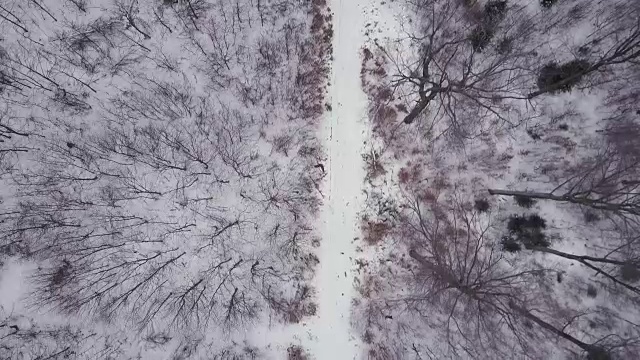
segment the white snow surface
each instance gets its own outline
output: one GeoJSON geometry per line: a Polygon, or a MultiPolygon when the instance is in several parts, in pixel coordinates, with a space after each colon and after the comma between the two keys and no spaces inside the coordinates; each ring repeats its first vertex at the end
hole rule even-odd
{"type": "Polygon", "coordinates": [[[332,111],[326,114],[324,129],[325,148],[328,154],[327,170],[329,174],[323,212],[323,240],[318,254],[320,261],[316,276],[319,316],[309,324],[311,332],[317,336],[317,342],[310,344],[310,352],[320,359],[354,359],[358,357],[359,342],[350,331],[350,317],[351,303],[354,293],[353,281],[354,277],[353,269],[359,228],[358,213],[361,208],[364,173],[361,155],[367,135],[365,121],[367,99],[360,86],[360,49],[364,42],[365,10],[372,1],[366,0],[334,0],[331,6],[334,14],[333,70],[330,85],[329,96],[331,100],[332,111]]]}

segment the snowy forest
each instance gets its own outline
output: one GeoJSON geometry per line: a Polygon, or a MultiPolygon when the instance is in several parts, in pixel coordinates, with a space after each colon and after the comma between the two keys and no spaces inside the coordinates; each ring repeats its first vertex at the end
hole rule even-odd
{"type": "Polygon", "coordinates": [[[116,359],[217,360],[437,360],[441,359],[640,360],[640,2],[636,0],[0,0],[0,360],[116,359]]]}
{"type": "Polygon", "coordinates": [[[640,357],[640,22],[640,2],[623,0],[611,1],[556,0],[528,1],[504,0],[475,1],[398,0],[387,7],[398,16],[390,37],[371,31],[369,44],[362,51],[362,85],[370,100],[368,111],[373,137],[363,157],[367,168],[367,204],[361,225],[366,246],[363,251],[354,317],[371,359],[636,359],[640,357]]]}
{"type": "Polygon", "coordinates": [[[21,309],[0,307],[0,359],[134,359],[144,354],[148,358],[258,358],[259,350],[254,346],[222,338],[255,322],[295,322],[316,312],[309,283],[318,260],[310,249],[318,236],[312,222],[320,207],[319,185],[324,174],[317,166],[325,155],[315,132],[323,112],[331,40],[325,4],[305,1],[226,0],[222,1],[38,0],[7,0],[0,7],[1,28],[0,55],[0,198],[0,262],[24,261],[31,267],[24,281],[30,284],[21,309]]]}

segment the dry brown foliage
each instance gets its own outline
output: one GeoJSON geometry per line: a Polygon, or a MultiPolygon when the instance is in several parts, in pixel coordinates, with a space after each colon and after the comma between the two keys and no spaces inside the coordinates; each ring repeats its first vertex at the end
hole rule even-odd
{"type": "Polygon", "coordinates": [[[384,239],[387,234],[391,231],[392,227],[388,222],[382,222],[363,219],[362,230],[363,236],[363,240],[369,245],[377,245],[381,243],[384,239]]]}

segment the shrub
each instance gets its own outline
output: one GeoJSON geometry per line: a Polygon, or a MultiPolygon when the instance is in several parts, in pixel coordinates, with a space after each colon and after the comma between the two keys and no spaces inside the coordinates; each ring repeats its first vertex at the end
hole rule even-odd
{"type": "Polygon", "coordinates": [[[507,0],[490,0],[485,6],[485,14],[488,21],[492,22],[501,20],[506,15],[507,7],[507,0]]]}
{"type": "Polygon", "coordinates": [[[590,348],[587,353],[586,360],[612,360],[613,358],[609,352],[605,349],[601,347],[597,346],[591,346],[591,350],[590,348]]]}
{"type": "Polygon", "coordinates": [[[291,345],[287,350],[287,359],[290,360],[308,360],[309,358],[308,354],[305,351],[300,345],[291,345]]]}
{"type": "Polygon", "coordinates": [[[540,2],[541,6],[545,8],[549,8],[553,6],[553,5],[557,3],[557,0],[541,0],[540,2]]]}
{"type": "Polygon", "coordinates": [[[487,212],[490,208],[490,203],[485,199],[476,199],[475,202],[474,206],[477,211],[482,213],[483,212],[487,212]]]}
{"type": "Polygon", "coordinates": [[[532,231],[522,235],[522,241],[526,249],[530,249],[536,247],[542,247],[546,248],[550,246],[550,243],[545,234],[541,231],[537,230],[532,231]]]}
{"type": "Polygon", "coordinates": [[[289,134],[282,134],[275,136],[272,140],[272,146],[274,151],[283,155],[288,156],[289,150],[293,144],[294,140],[293,136],[289,134]]]}
{"type": "Polygon", "coordinates": [[[385,169],[381,161],[381,151],[372,150],[371,152],[364,153],[362,156],[365,163],[366,173],[366,180],[373,180],[381,176],[385,175],[387,171],[385,169]]]}
{"type": "Polygon", "coordinates": [[[298,323],[307,317],[316,315],[317,311],[317,305],[313,302],[314,296],[314,290],[310,286],[302,284],[298,286],[294,295],[289,298],[280,294],[270,294],[266,297],[270,307],[288,323],[298,323]]]}
{"type": "Polygon", "coordinates": [[[381,222],[367,221],[365,219],[363,226],[362,233],[363,231],[363,240],[369,245],[376,245],[383,241],[388,232],[391,230],[391,225],[385,222],[381,222]]]}
{"type": "Polygon", "coordinates": [[[509,236],[506,236],[501,239],[502,249],[505,251],[513,253],[521,250],[521,246],[519,242],[513,238],[509,236]]]}
{"type": "Polygon", "coordinates": [[[64,283],[67,280],[71,273],[71,264],[68,260],[64,259],[62,263],[52,275],[51,278],[51,283],[52,287],[58,287],[64,283]]]}
{"type": "Polygon", "coordinates": [[[584,45],[584,46],[579,47],[577,51],[580,56],[586,56],[590,53],[591,49],[588,46],[584,45]]]}
{"type": "MultiPolygon", "coordinates": [[[[484,13],[480,25],[473,29],[469,37],[474,50],[480,52],[486,48],[494,37],[497,25],[505,16],[507,9],[507,0],[490,0],[485,6],[484,13]]],[[[510,41],[500,43],[503,45],[502,51],[510,49],[510,41]],[[503,48],[505,44],[507,47],[503,48]]]]}
{"type": "Polygon", "coordinates": [[[526,218],[523,216],[511,216],[507,224],[507,229],[508,229],[510,233],[515,233],[520,232],[525,226],[526,228],[526,218]]]}
{"type": "Polygon", "coordinates": [[[537,214],[533,214],[528,217],[527,221],[527,225],[532,228],[541,229],[545,229],[546,227],[546,221],[538,215],[537,214]]]}
{"type": "Polygon", "coordinates": [[[537,84],[540,90],[546,90],[552,93],[563,92],[568,92],[576,85],[580,82],[585,72],[589,69],[590,65],[588,61],[584,60],[574,60],[559,66],[553,62],[546,65],[541,69],[538,77],[537,84]]]}
{"type": "Polygon", "coordinates": [[[477,26],[472,32],[469,38],[471,42],[472,48],[476,51],[480,52],[486,48],[490,43],[494,35],[494,31],[491,27],[485,26],[477,26]]]}
{"type": "MultiPolygon", "coordinates": [[[[511,239],[518,242],[528,249],[536,247],[548,247],[550,243],[543,231],[546,227],[546,221],[538,215],[534,214],[527,216],[511,216],[508,221],[507,228],[509,230],[511,239]]],[[[513,248],[513,244],[506,244],[513,248]]],[[[504,239],[503,241],[503,249],[505,246],[504,239]]]]}
{"type": "Polygon", "coordinates": [[[372,344],[374,339],[374,337],[370,330],[366,330],[362,338],[364,343],[367,344],[372,344]]]}
{"type": "Polygon", "coordinates": [[[396,107],[397,111],[405,113],[409,113],[409,111],[406,106],[407,105],[401,104],[396,104],[396,107]]]}
{"type": "Polygon", "coordinates": [[[512,51],[513,45],[513,41],[511,38],[505,37],[500,40],[496,46],[496,50],[499,54],[504,55],[508,54],[512,51]]]}
{"type": "Polygon", "coordinates": [[[367,359],[374,360],[385,360],[394,359],[396,358],[390,349],[383,345],[379,344],[375,344],[374,346],[369,349],[367,355],[367,359]]]}
{"type": "Polygon", "coordinates": [[[539,140],[543,137],[540,134],[533,129],[527,129],[526,131],[529,136],[534,140],[539,140]]]}
{"type": "Polygon", "coordinates": [[[588,210],[584,212],[583,216],[586,223],[593,223],[599,221],[600,219],[599,215],[596,212],[588,210]]]}
{"type": "Polygon", "coordinates": [[[624,264],[626,265],[621,266],[620,271],[621,278],[625,281],[631,282],[635,282],[639,280],[640,280],[640,269],[637,264],[629,263],[624,264]]]}
{"type": "Polygon", "coordinates": [[[406,184],[409,182],[410,176],[409,170],[405,169],[407,168],[403,168],[399,170],[398,176],[400,184],[406,184]]]}
{"type": "Polygon", "coordinates": [[[535,200],[529,197],[525,196],[515,196],[514,199],[517,205],[521,207],[529,209],[537,202],[535,200]]]}
{"type": "Polygon", "coordinates": [[[524,231],[527,229],[532,229],[541,230],[546,228],[546,221],[537,214],[532,214],[527,217],[518,215],[510,217],[508,223],[508,230],[513,233],[519,233],[524,231]]]}
{"type": "Polygon", "coordinates": [[[373,53],[369,49],[365,47],[362,51],[362,56],[364,61],[367,61],[374,58],[373,53]]]}

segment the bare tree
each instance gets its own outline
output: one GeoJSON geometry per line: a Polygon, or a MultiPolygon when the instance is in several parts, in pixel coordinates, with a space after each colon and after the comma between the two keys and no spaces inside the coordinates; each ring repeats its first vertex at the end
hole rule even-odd
{"type": "Polygon", "coordinates": [[[511,196],[520,199],[535,199],[579,205],[592,216],[604,216],[611,224],[618,236],[608,236],[613,239],[598,249],[596,254],[576,254],[549,249],[549,242],[538,242],[526,247],[531,250],[542,252],[578,262],[605,277],[616,285],[632,292],[637,299],[640,289],[631,283],[637,280],[635,274],[638,270],[639,253],[637,230],[640,223],[640,184],[637,180],[640,173],[640,156],[637,138],[640,133],[639,127],[627,116],[620,118],[605,120],[606,127],[601,133],[603,138],[596,142],[598,153],[594,156],[585,158],[575,166],[567,169],[563,179],[554,189],[547,191],[516,191],[501,189],[488,189],[491,195],[511,196]]]}
{"type": "Polygon", "coordinates": [[[27,152],[29,147],[21,146],[19,141],[14,141],[16,137],[21,138],[19,137],[26,138],[30,136],[30,134],[14,127],[16,126],[11,124],[7,121],[8,116],[4,115],[0,115],[0,158],[4,158],[6,156],[10,153],[27,152]]]}
{"type": "Polygon", "coordinates": [[[637,2],[625,0],[618,0],[606,3],[604,7],[591,10],[595,29],[589,36],[587,41],[578,50],[580,58],[565,64],[561,67],[555,67],[555,70],[545,73],[544,68],[540,73],[538,81],[539,89],[526,95],[529,100],[544,94],[568,90],[585,77],[599,73],[605,73],[612,78],[603,81],[610,81],[616,77],[613,73],[614,68],[625,71],[625,67],[637,63],[640,56],[640,23],[637,18],[640,13],[640,7],[637,2]]]}
{"type": "MultiPolygon", "coordinates": [[[[124,0],[97,9],[85,0],[69,0],[57,7],[39,0],[24,2],[11,0],[10,12],[0,10],[18,26],[0,18],[0,28],[10,33],[0,50],[0,95],[7,105],[0,118],[1,180],[3,210],[0,214],[0,253],[37,262],[28,305],[92,318],[114,329],[123,324],[151,334],[152,342],[181,344],[172,354],[178,359],[196,355],[206,345],[220,358],[253,355],[184,335],[198,333],[226,333],[269,315],[293,323],[315,313],[314,291],[307,283],[318,260],[309,248],[314,229],[309,222],[320,206],[319,173],[314,167],[324,157],[314,128],[323,109],[330,38],[324,32],[328,21],[326,4],[292,2],[212,1],[149,2],[124,0]],[[322,27],[312,30],[305,16],[321,12],[322,27]]],[[[132,336],[97,355],[88,351],[86,357],[126,357],[123,351],[132,336]]],[[[74,357],[72,346],[52,357],[74,357]]],[[[10,350],[0,353],[12,358],[21,353],[10,350]]]]}
{"type": "Polygon", "coordinates": [[[439,2],[430,1],[409,1],[411,11],[415,13],[418,24],[417,30],[408,35],[411,48],[419,49],[414,59],[396,58],[395,54],[388,54],[396,66],[395,85],[412,87],[410,95],[417,94],[420,98],[403,121],[407,124],[411,123],[430,106],[429,115],[438,118],[445,117],[450,127],[464,135],[474,134],[476,130],[488,125],[483,123],[490,118],[509,124],[516,116],[506,114],[517,110],[508,100],[521,97],[530,75],[527,70],[532,66],[534,47],[529,44],[529,38],[533,35],[534,24],[523,9],[513,6],[508,6],[502,1],[491,1],[484,9],[467,5],[462,1],[439,2]]]}
{"type": "MultiPolygon", "coordinates": [[[[419,49],[411,58],[389,51],[388,56],[396,64],[395,86],[410,88],[408,96],[419,98],[403,121],[410,124],[429,107],[429,117],[447,118],[449,128],[459,131],[462,135],[475,133],[470,129],[483,129],[483,118],[515,125],[529,114],[517,114],[517,109],[533,99],[544,94],[568,90],[588,75],[609,72],[617,69],[625,73],[626,66],[637,63],[639,39],[638,6],[633,1],[621,0],[597,10],[593,20],[596,28],[581,48],[589,54],[561,65],[551,63],[539,66],[535,57],[540,46],[534,39],[539,21],[524,9],[504,1],[489,1],[482,9],[477,2],[454,1],[443,3],[426,0],[409,2],[411,12],[417,15],[418,27],[408,35],[409,49],[419,49]],[[538,90],[528,91],[535,83],[536,70],[538,90]]],[[[616,76],[608,76],[604,81],[612,81],[616,76]]]]}
{"type": "Polygon", "coordinates": [[[586,157],[579,161],[577,165],[567,169],[563,180],[552,190],[543,192],[537,191],[514,191],[502,189],[489,189],[490,195],[516,196],[526,198],[548,200],[571,203],[590,208],[605,211],[625,217],[635,217],[640,215],[640,156],[638,136],[640,135],[640,126],[633,120],[625,115],[619,118],[606,119],[606,128],[601,131],[602,137],[596,142],[597,152],[594,156],[586,157]]]}
{"type": "Polygon", "coordinates": [[[18,316],[5,314],[0,307],[0,354],[3,358],[28,359],[56,359],[68,357],[81,353],[80,349],[86,340],[98,340],[96,334],[87,334],[78,329],[70,327],[62,328],[58,328],[50,326],[38,326],[34,320],[23,316],[18,316]]]}
{"type": "Polygon", "coordinates": [[[132,28],[145,38],[145,40],[152,39],[148,32],[143,30],[144,27],[148,27],[144,21],[139,19],[137,16],[139,12],[138,5],[138,0],[120,0],[115,3],[115,9],[117,16],[121,17],[125,19],[127,23],[127,28],[132,28]]]}
{"type": "MultiPolygon", "coordinates": [[[[417,293],[408,299],[409,305],[427,312],[429,307],[435,306],[443,316],[433,317],[435,324],[444,334],[449,348],[459,357],[481,358],[488,354],[512,354],[515,348],[518,354],[535,358],[538,351],[545,352],[544,347],[539,344],[536,349],[530,348],[531,340],[524,340],[531,336],[540,338],[540,334],[525,329],[517,313],[512,310],[509,302],[520,303],[525,301],[519,288],[528,283],[537,283],[536,276],[545,272],[538,269],[510,271],[502,254],[492,246],[488,233],[490,224],[478,214],[471,211],[457,199],[450,209],[441,203],[441,199],[428,195],[427,203],[417,197],[410,199],[402,225],[402,231],[411,248],[409,254],[419,265],[414,279],[417,293]]],[[[529,306],[536,307],[540,305],[533,299],[526,299],[532,301],[529,306]]]]}
{"type": "MultiPolygon", "coordinates": [[[[487,217],[473,210],[472,206],[461,201],[457,195],[442,198],[426,193],[409,199],[401,225],[401,232],[410,247],[409,255],[419,264],[413,279],[416,293],[405,299],[411,309],[424,316],[443,333],[450,349],[459,357],[483,358],[489,354],[503,354],[507,357],[514,357],[514,350],[518,357],[535,358],[546,358],[550,349],[545,342],[554,337],[561,338],[576,346],[591,358],[610,358],[624,344],[633,344],[637,336],[637,327],[634,334],[613,335],[617,340],[608,343],[609,335],[596,335],[594,342],[585,342],[581,337],[594,338],[576,323],[584,314],[562,307],[546,293],[550,285],[547,280],[554,271],[550,269],[516,266],[506,258],[491,239],[491,225],[487,217]],[[427,314],[434,305],[438,310],[440,315],[427,314]]],[[[634,351],[635,344],[624,350],[634,351]]]]}

